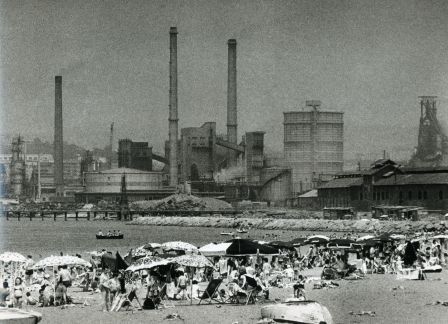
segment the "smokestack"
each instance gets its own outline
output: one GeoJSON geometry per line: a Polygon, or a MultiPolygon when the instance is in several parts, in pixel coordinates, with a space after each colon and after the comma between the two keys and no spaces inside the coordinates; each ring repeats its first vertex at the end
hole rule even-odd
{"type": "Polygon", "coordinates": [[[56,196],[61,198],[64,194],[63,164],[63,127],[62,104],[62,76],[55,76],[55,117],[54,140],[54,180],[56,188],[56,196]]]}
{"type": "Polygon", "coordinates": [[[177,27],[170,27],[170,59],[169,70],[170,79],[169,102],[169,164],[170,186],[177,186],[178,182],[178,160],[177,156],[178,150],[178,118],[177,95],[177,27]]]}
{"type": "MultiPolygon", "coordinates": [[[[228,39],[228,78],[227,101],[227,133],[228,141],[232,143],[237,144],[237,82],[236,59],[237,61],[236,52],[236,47],[237,43],[235,39],[228,39]]],[[[230,150],[229,155],[229,161],[231,165],[235,165],[236,153],[230,150]]]]}

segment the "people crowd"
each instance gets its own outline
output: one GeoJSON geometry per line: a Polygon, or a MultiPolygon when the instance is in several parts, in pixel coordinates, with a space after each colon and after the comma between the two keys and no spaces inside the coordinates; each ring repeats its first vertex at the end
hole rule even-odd
{"type": "MultiPolygon", "coordinates": [[[[213,267],[195,268],[169,264],[135,272],[109,268],[101,262],[105,250],[91,260],[92,267],[62,265],[57,268],[35,268],[35,262],[30,254],[19,270],[10,264],[5,264],[0,275],[2,282],[0,289],[0,305],[20,308],[24,305],[31,305],[43,307],[54,306],[64,306],[74,303],[79,303],[85,306],[89,305],[88,298],[76,297],[70,295],[74,286],[84,293],[101,295],[102,308],[103,312],[118,311],[124,307],[136,307],[140,309],[153,309],[174,300],[200,300],[204,298],[204,288],[215,279],[219,286],[212,292],[217,296],[209,296],[225,301],[237,302],[241,299],[252,302],[271,299],[270,292],[273,287],[290,288],[295,298],[306,299],[305,287],[307,280],[304,274],[306,269],[321,268],[321,280],[352,279],[360,278],[369,273],[398,273],[406,268],[421,269],[425,270],[434,269],[445,263],[446,239],[422,235],[417,237],[383,238],[383,240],[369,240],[352,244],[347,248],[333,247],[324,242],[310,244],[299,248],[289,245],[278,248],[278,253],[274,255],[264,255],[220,256],[210,257],[213,267]]],[[[355,241],[357,237],[353,235],[346,235],[340,239],[355,241]]],[[[161,251],[149,250],[147,256],[158,256],[161,251]]],[[[134,262],[142,255],[136,256],[130,255],[134,262]]]]}

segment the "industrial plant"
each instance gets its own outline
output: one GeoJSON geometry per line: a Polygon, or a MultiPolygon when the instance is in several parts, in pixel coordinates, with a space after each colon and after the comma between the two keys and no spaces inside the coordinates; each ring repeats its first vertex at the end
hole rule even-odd
{"type": "Polygon", "coordinates": [[[113,122],[111,123],[109,143],[102,155],[95,155],[89,151],[70,159],[64,157],[63,124],[63,75],[55,76],[55,97],[53,154],[27,155],[23,138],[19,136],[12,142],[10,154],[3,154],[0,158],[1,163],[2,195],[14,198],[30,198],[39,201],[94,203],[105,200],[119,203],[123,196],[123,182],[125,178],[126,197],[129,201],[158,199],[180,192],[187,192],[199,196],[216,197],[237,205],[243,201],[257,202],[265,206],[284,206],[314,208],[333,206],[355,206],[361,209],[368,209],[375,203],[402,203],[406,201],[423,204],[432,194],[438,197],[435,207],[448,207],[448,183],[439,183],[448,161],[448,139],[437,119],[436,96],[420,96],[420,124],[417,149],[405,168],[387,160],[366,169],[344,172],[344,112],[323,108],[320,100],[303,100],[304,106],[283,112],[283,154],[274,158],[265,153],[265,137],[270,135],[262,129],[248,132],[238,128],[237,73],[237,39],[227,40],[227,134],[217,133],[217,120],[202,121],[202,124],[179,128],[178,75],[178,32],[176,26],[169,29],[169,85],[168,134],[163,153],[154,153],[151,141],[137,142],[127,138],[115,139],[113,122]],[[422,186],[438,185],[436,189],[415,189],[416,194],[405,188],[411,177],[417,177],[422,186]],[[422,174],[435,172],[434,167],[438,170],[438,181],[426,180],[422,174]],[[421,168],[434,168],[429,171],[421,168]]]}

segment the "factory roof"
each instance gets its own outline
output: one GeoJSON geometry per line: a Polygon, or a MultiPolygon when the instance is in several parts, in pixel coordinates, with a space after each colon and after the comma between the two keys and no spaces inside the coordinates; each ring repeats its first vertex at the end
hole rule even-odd
{"type": "Polygon", "coordinates": [[[87,173],[92,173],[111,174],[133,174],[152,173],[156,173],[158,172],[154,172],[144,171],[130,168],[126,168],[122,167],[124,168],[115,168],[106,170],[98,171],[92,171],[87,173]]]}
{"type": "Polygon", "coordinates": [[[330,181],[319,187],[319,189],[324,189],[341,188],[345,188],[357,186],[361,186],[363,182],[363,178],[361,177],[348,177],[346,178],[337,178],[330,181]]]}
{"type": "Polygon", "coordinates": [[[397,174],[396,176],[391,176],[387,178],[383,178],[379,180],[374,184],[377,186],[381,186],[404,185],[415,185],[448,184],[448,172],[443,173],[433,172],[429,172],[427,173],[401,174],[397,174]]]}

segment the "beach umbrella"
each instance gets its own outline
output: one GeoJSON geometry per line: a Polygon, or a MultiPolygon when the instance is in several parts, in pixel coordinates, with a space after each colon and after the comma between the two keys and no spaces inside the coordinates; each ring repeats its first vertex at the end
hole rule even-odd
{"type": "Polygon", "coordinates": [[[201,255],[183,255],[169,259],[171,262],[187,267],[200,268],[209,267],[213,267],[213,265],[205,256],[201,255]]]}
{"type": "Polygon", "coordinates": [[[66,265],[71,266],[80,266],[91,267],[91,264],[85,260],[84,259],[72,256],[51,256],[46,258],[45,258],[36,263],[33,267],[35,269],[50,267],[54,267],[66,265]]]}
{"type": "Polygon", "coordinates": [[[332,239],[328,242],[327,246],[330,247],[350,247],[353,243],[357,243],[353,240],[347,239],[332,239]]]}
{"type": "Polygon", "coordinates": [[[278,250],[268,245],[264,245],[248,239],[234,239],[227,242],[232,244],[226,249],[226,255],[245,255],[266,254],[278,254],[278,250]]]}
{"type": "Polygon", "coordinates": [[[141,258],[136,260],[136,261],[131,264],[131,266],[139,266],[144,264],[148,264],[154,262],[162,261],[163,260],[161,257],[155,256],[148,256],[141,258]]]}
{"type": "Polygon", "coordinates": [[[7,263],[10,262],[25,263],[27,259],[26,258],[26,257],[19,253],[13,252],[5,252],[0,255],[0,261],[7,263]]]}
{"type": "Polygon", "coordinates": [[[231,243],[225,242],[223,243],[211,243],[204,246],[199,249],[199,251],[202,255],[207,256],[218,256],[225,255],[228,247],[232,244],[231,243]]]}
{"type": "Polygon", "coordinates": [[[330,241],[330,238],[326,236],[322,235],[311,235],[313,236],[309,236],[304,243],[311,244],[324,244],[330,241]]]}
{"type": "Polygon", "coordinates": [[[406,236],[402,234],[391,234],[390,237],[395,240],[402,240],[406,239],[406,236]]]}
{"type": "Polygon", "coordinates": [[[156,267],[168,265],[173,263],[171,260],[167,259],[160,259],[162,260],[155,261],[151,261],[137,265],[132,265],[127,268],[126,271],[130,271],[134,272],[142,270],[149,270],[156,267]]]}
{"type": "Polygon", "coordinates": [[[376,236],[370,235],[366,235],[361,237],[360,237],[355,241],[359,242],[373,239],[376,236]]]}
{"type": "Polygon", "coordinates": [[[156,249],[162,247],[162,245],[158,243],[148,243],[143,246],[142,245],[143,249],[151,250],[152,249],[156,249]]]}
{"type": "Polygon", "coordinates": [[[166,242],[162,244],[162,249],[166,251],[171,251],[169,250],[178,251],[196,251],[198,250],[197,247],[189,243],[184,242],[180,241],[173,241],[169,242],[166,242]]]}
{"type": "Polygon", "coordinates": [[[292,246],[298,246],[303,245],[306,240],[306,238],[296,238],[290,241],[290,243],[294,245],[292,246]]]}
{"type": "Polygon", "coordinates": [[[444,234],[441,234],[437,235],[431,238],[434,239],[448,239],[448,235],[444,234]]]}
{"type": "Polygon", "coordinates": [[[274,241],[267,243],[268,245],[278,249],[294,249],[294,245],[290,242],[280,241],[274,241]]]}

